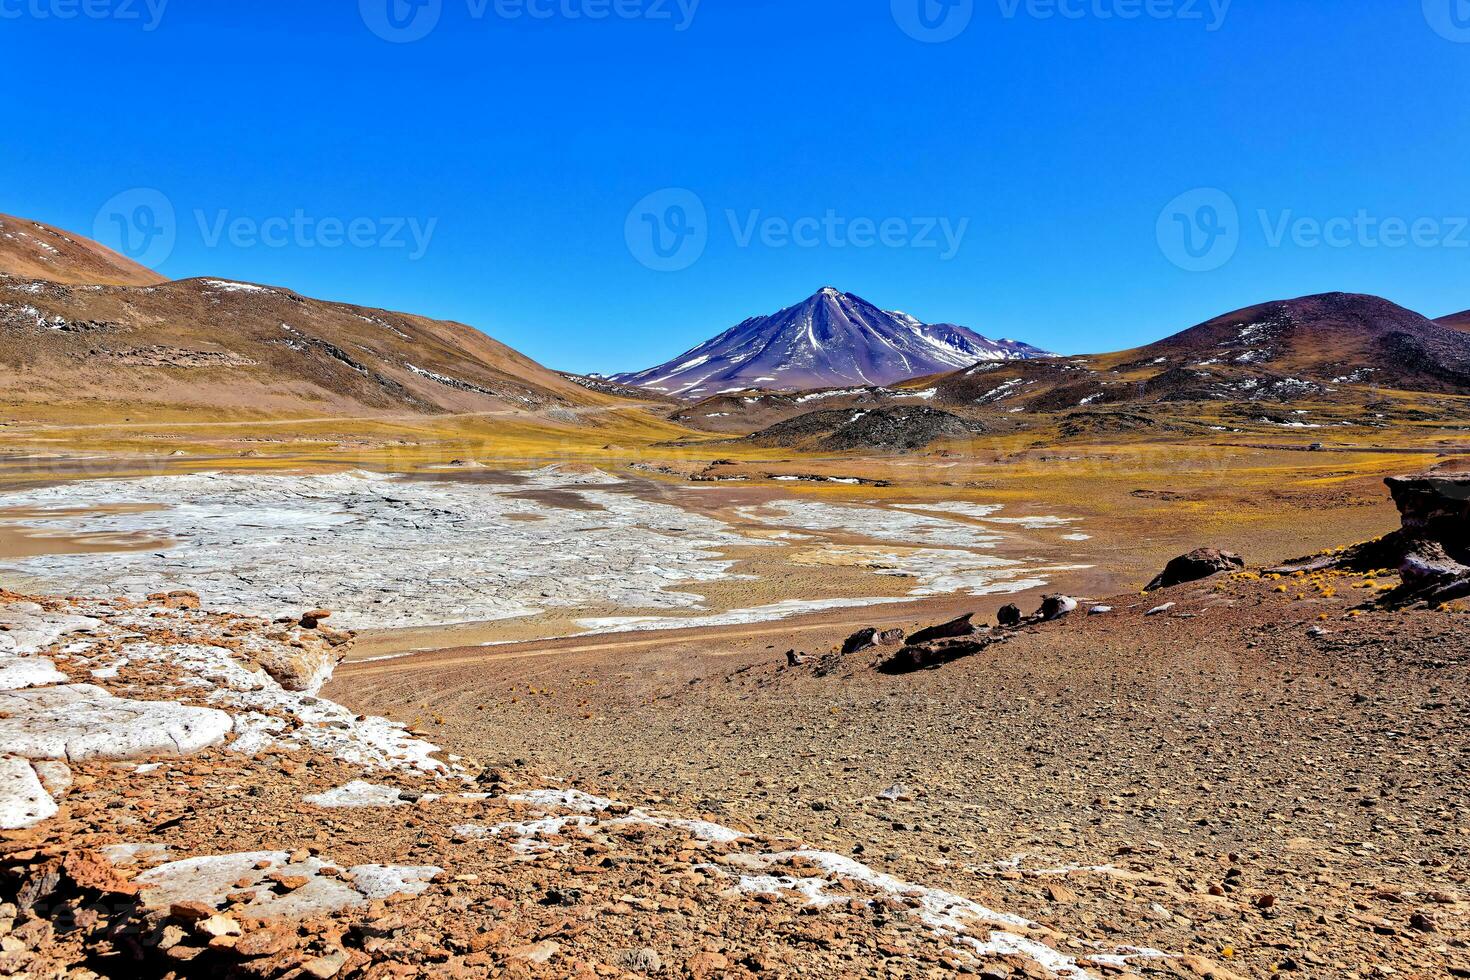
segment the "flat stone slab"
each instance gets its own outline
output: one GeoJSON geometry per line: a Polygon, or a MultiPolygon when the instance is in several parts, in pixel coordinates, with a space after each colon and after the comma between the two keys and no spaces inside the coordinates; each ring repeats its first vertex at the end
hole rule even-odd
{"type": "Polygon", "coordinates": [[[30,827],[56,814],[58,807],[43,785],[29,762],[24,759],[7,756],[0,758],[0,830],[12,830],[30,827]]]}
{"type": "Polygon", "coordinates": [[[41,606],[30,602],[17,602],[0,606],[0,626],[9,627],[0,631],[0,655],[31,654],[40,652],[67,635],[95,630],[103,625],[100,621],[88,617],[48,612],[41,606]]]}
{"type": "Polygon", "coordinates": [[[324,808],[380,808],[407,806],[409,802],[403,799],[399,790],[392,787],[372,784],[362,781],[356,781],[343,786],[318,794],[306,796],[303,801],[311,805],[324,808]]]}
{"type": "Polygon", "coordinates": [[[58,684],[67,684],[70,678],[58,670],[49,659],[38,657],[14,657],[0,656],[0,691],[9,691],[58,684]]]}
{"type": "Polygon", "coordinates": [[[7,751],[23,758],[75,761],[90,759],[122,760],[160,756],[189,755],[223,742],[234,726],[231,716],[219,710],[180,705],[172,702],[147,702],[116,698],[103,689],[90,685],[69,685],[56,687],[0,692],[0,743],[7,751]]]}
{"type": "Polygon", "coordinates": [[[235,915],[261,919],[303,919],[350,907],[359,907],[398,894],[419,895],[442,870],[436,867],[409,867],[365,865],[345,869],[344,877],[322,876],[322,869],[337,867],[314,858],[292,864],[285,852],[265,851],[185,859],[156,867],[134,879],[144,890],[140,897],[147,908],[167,908],[174,903],[201,902],[216,908],[223,906],[234,893],[254,891],[257,897],[247,904],[234,908],[235,915]],[[273,876],[306,878],[306,884],[280,894],[272,892],[273,876]]]}

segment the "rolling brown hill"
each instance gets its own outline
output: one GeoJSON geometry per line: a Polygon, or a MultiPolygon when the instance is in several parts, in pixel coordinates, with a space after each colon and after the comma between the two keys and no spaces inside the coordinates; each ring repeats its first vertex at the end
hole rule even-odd
{"type": "Polygon", "coordinates": [[[508,410],[543,411],[615,404],[613,396],[570,381],[467,325],[307,298],[287,289],[216,279],[164,280],[95,243],[32,223],[6,218],[0,236],[0,379],[11,405],[118,407],[139,410],[231,413],[349,415],[473,413],[508,410]]]}
{"type": "Polygon", "coordinates": [[[1470,393],[1470,338],[1380,297],[1356,294],[1332,293],[1254,306],[1221,316],[1137,351],[1113,356],[1111,366],[1126,371],[1162,365],[1172,369],[1222,365],[1324,383],[1365,383],[1398,390],[1470,393]]]}
{"type": "Polygon", "coordinates": [[[1438,325],[1461,331],[1470,332],[1470,309],[1460,313],[1440,318],[1435,321],[1438,325]]]}
{"type": "Polygon", "coordinates": [[[1349,401],[1376,390],[1470,395],[1470,336],[1375,296],[1333,293],[1253,306],[1217,317],[1146,347],[1115,353],[1000,366],[983,365],[915,384],[937,388],[936,402],[1057,412],[1104,405],[1203,402],[1293,403],[1304,400],[1349,401]]]}
{"type": "Polygon", "coordinates": [[[159,284],[167,280],[152,271],[92,241],[34,221],[0,214],[0,271],[14,277],[46,280],[57,283],[146,286],[159,284]]]}

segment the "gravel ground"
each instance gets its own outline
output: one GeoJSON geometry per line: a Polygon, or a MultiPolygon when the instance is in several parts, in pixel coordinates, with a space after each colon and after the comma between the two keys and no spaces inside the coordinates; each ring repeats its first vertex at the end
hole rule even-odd
{"type": "MultiPolygon", "coordinates": [[[[337,696],[366,709],[422,719],[441,743],[484,760],[527,763],[624,798],[670,800],[735,826],[804,840],[1035,918],[1068,935],[1103,939],[1209,959],[1247,977],[1290,971],[1316,977],[1469,975],[1470,817],[1463,793],[1470,771],[1467,616],[1451,611],[1351,613],[1373,590],[1364,576],[1264,581],[1249,575],[1112,601],[1118,611],[1024,630],[1008,642],[939,670],[895,677],[873,670],[874,654],[855,654],[829,677],[785,665],[788,646],[823,654],[846,634],[815,631],[743,639],[738,631],[549,656],[453,651],[382,665],[350,665],[333,686],[337,696]]],[[[911,628],[955,610],[952,603],[901,610],[911,628]]]]}

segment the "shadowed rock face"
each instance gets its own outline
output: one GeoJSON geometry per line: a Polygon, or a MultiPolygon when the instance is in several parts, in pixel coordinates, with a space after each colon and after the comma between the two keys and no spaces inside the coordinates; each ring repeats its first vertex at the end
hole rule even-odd
{"type": "Polygon", "coordinates": [[[1387,483],[1402,516],[1403,528],[1399,534],[1404,552],[1399,564],[1408,598],[1438,604],[1470,596],[1470,475],[1389,478],[1387,483]]]}
{"type": "Polygon", "coordinates": [[[868,627],[850,636],[845,642],[841,651],[844,655],[859,652],[876,646],[878,630],[872,627],[868,627]]]}
{"type": "Polygon", "coordinates": [[[1470,474],[1388,478],[1386,482],[1402,517],[1404,530],[1427,535],[1448,543],[1455,540],[1464,541],[1470,538],[1470,474]]]}

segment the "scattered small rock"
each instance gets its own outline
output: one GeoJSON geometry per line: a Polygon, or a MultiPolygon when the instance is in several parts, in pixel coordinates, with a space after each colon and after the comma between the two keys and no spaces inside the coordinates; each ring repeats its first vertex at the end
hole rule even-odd
{"type": "Polygon", "coordinates": [[[615,957],[615,961],[618,966],[628,971],[650,974],[663,972],[663,963],[658,951],[646,947],[641,949],[620,951],[615,957]]]}
{"type": "Polygon", "coordinates": [[[556,956],[561,948],[557,942],[547,940],[520,947],[511,951],[509,955],[511,959],[543,966],[556,956]]]}
{"type": "Polygon", "coordinates": [[[309,960],[302,965],[301,969],[307,974],[320,980],[328,980],[338,975],[349,958],[344,950],[336,950],[325,955],[309,960]]]}

